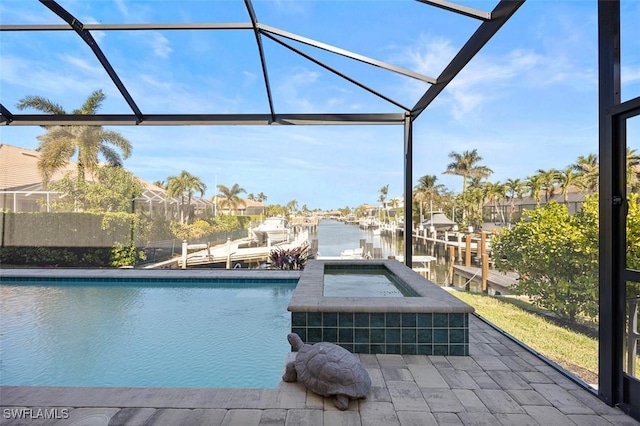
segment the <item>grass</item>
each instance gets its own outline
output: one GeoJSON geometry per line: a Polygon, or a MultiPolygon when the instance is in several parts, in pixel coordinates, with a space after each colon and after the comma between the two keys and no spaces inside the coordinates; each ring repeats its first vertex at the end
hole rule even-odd
{"type": "Polygon", "coordinates": [[[475,308],[476,313],[549,359],[560,365],[587,383],[597,383],[598,359],[598,340],[586,335],[555,324],[541,316],[526,309],[524,305],[511,303],[500,298],[455,290],[452,294],[475,308]]]}

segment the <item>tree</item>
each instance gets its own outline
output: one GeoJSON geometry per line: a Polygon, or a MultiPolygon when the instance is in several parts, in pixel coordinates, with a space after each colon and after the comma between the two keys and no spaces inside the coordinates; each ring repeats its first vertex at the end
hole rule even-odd
{"type": "Polygon", "coordinates": [[[253,193],[249,193],[247,196],[247,199],[251,201],[255,201],[256,199],[255,195],[253,193]]]}
{"type": "Polygon", "coordinates": [[[519,179],[508,179],[505,183],[505,187],[508,199],[510,200],[509,224],[511,224],[513,220],[513,214],[515,210],[515,198],[522,198],[524,191],[524,183],[519,179]]]}
{"type": "Polygon", "coordinates": [[[298,203],[296,199],[289,201],[286,206],[287,208],[291,213],[291,214],[295,213],[298,209],[298,203]]]}
{"type": "Polygon", "coordinates": [[[461,202],[463,206],[463,219],[465,226],[470,225],[477,228],[481,226],[483,222],[483,218],[482,211],[485,199],[486,193],[485,187],[487,183],[482,181],[482,177],[474,177],[469,180],[467,191],[461,194],[461,202]]]}
{"type": "Polygon", "coordinates": [[[171,197],[180,197],[181,202],[180,215],[180,223],[189,223],[191,201],[196,190],[198,192],[203,196],[207,186],[201,181],[201,179],[184,170],[177,176],[171,176],[167,178],[167,195],[171,197]],[[185,198],[186,197],[187,201],[185,204],[185,198]]]}
{"type": "MultiPolygon", "coordinates": [[[[41,154],[38,166],[45,185],[49,182],[55,172],[64,168],[73,156],[77,154],[77,181],[85,180],[86,171],[94,171],[99,166],[99,156],[103,157],[110,166],[122,166],[122,161],[130,156],[132,148],[130,142],[118,133],[110,130],[105,130],[100,126],[75,126],[46,126],[47,133],[38,137],[40,144],[38,150],[41,154]]],[[[66,111],[59,105],[45,98],[37,96],[27,96],[19,101],[17,105],[18,109],[32,108],[49,114],[66,115],[66,111]]],[[[99,90],[92,93],[82,106],[71,114],[94,115],[100,107],[106,96],[99,90]]]]}
{"type": "Polygon", "coordinates": [[[268,205],[265,212],[267,216],[280,216],[287,217],[288,213],[288,209],[284,206],[277,204],[273,204],[275,205],[268,205]]]}
{"type": "Polygon", "coordinates": [[[566,206],[553,201],[543,207],[527,212],[528,220],[519,222],[510,230],[503,229],[492,241],[492,248],[497,268],[502,271],[514,271],[519,273],[520,278],[513,289],[517,294],[523,294],[532,298],[534,303],[563,317],[574,320],[582,314],[592,318],[596,316],[598,311],[598,283],[597,276],[598,258],[597,254],[598,246],[589,240],[579,217],[570,215],[566,206]]]}
{"type": "Polygon", "coordinates": [[[269,198],[262,192],[258,193],[258,194],[256,198],[256,201],[260,202],[264,202],[269,198]]]}
{"type": "MultiPolygon", "coordinates": [[[[598,314],[598,290],[599,211],[598,194],[587,197],[580,211],[571,216],[566,205],[552,202],[543,207],[527,212],[529,220],[518,222],[512,230],[503,229],[492,241],[492,248],[497,267],[502,271],[516,271],[521,276],[514,289],[517,293],[529,295],[536,304],[550,310],[563,317],[573,320],[580,316],[596,318],[598,314]]],[[[629,194],[626,226],[626,266],[631,269],[640,269],[640,207],[638,194],[629,194]]],[[[628,297],[634,296],[640,292],[640,285],[628,282],[627,287],[628,297]]]]}
{"type": "Polygon", "coordinates": [[[529,190],[529,194],[535,201],[537,206],[539,206],[541,199],[540,192],[542,189],[542,180],[540,175],[533,175],[528,177],[524,183],[525,187],[529,190]]]}
{"type": "Polygon", "coordinates": [[[229,211],[235,211],[240,205],[244,206],[245,204],[243,200],[239,196],[240,193],[246,193],[246,191],[236,183],[230,188],[229,188],[224,185],[218,185],[217,187],[220,192],[220,196],[223,198],[221,204],[222,207],[226,206],[229,211]]]}
{"type": "Polygon", "coordinates": [[[599,165],[597,156],[594,154],[589,154],[586,156],[579,156],[576,162],[571,167],[576,171],[577,175],[576,185],[581,188],[593,192],[597,192],[599,184],[599,165]]]}
{"type": "MultiPolygon", "coordinates": [[[[467,209],[468,208],[475,212],[475,217],[468,222],[477,224],[478,219],[481,221],[481,208],[479,213],[474,206],[474,201],[468,200],[467,188],[470,179],[479,179],[488,178],[493,172],[490,168],[478,164],[483,158],[477,154],[477,148],[470,151],[465,151],[461,154],[452,151],[449,155],[454,161],[448,164],[444,174],[457,175],[463,177],[463,188],[461,198],[463,209],[463,221],[466,221],[467,209]]],[[[474,194],[476,201],[478,194],[474,194]]]]}
{"type": "Polygon", "coordinates": [[[578,178],[577,174],[574,170],[572,166],[568,166],[563,170],[558,173],[557,181],[560,187],[563,198],[565,204],[568,204],[568,196],[569,188],[575,185],[578,178]]]}
{"type": "Polygon", "coordinates": [[[386,207],[385,202],[388,195],[388,191],[389,185],[387,184],[379,189],[378,191],[380,195],[378,200],[382,205],[385,212],[386,212],[386,207]]]}
{"type": "Polygon", "coordinates": [[[158,181],[154,181],[153,184],[154,185],[166,190],[167,189],[167,185],[165,181],[161,180],[156,180],[158,181]]]}
{"type": "Polygon", "coordinates": [[[537,171],[540,181],[541,189],[545,191],[545,202],[549,202],[554,197],[555,193],[555,186],[558,181],[559,175],[559,171],[553,168],[547,171],[540,169],[537,171]]]}
{"type": "MultiPolygon", "coordinates": [[[[591,192],[597,192],[599,183],[599,165],[597,156],[594,153],[587,156],[580,156],[577,160],[571,167],[576,171],[578,176],[577,185],[591,192]]],[[[626,176],[627,184],[630,188],[632,192],[637,192],[640,187],[640,177],[638,167],[640,164],[640,155],[636,154],[637,150],[627,148],[626,157],[626,176]]]]}
{"type": "Polygon", "coordinates": [[[441,192],[445,190],[445,186],[441,184],[436,184],[437,176],[433,175],[425,175],[419,178],[418,183],[414,188],[415,194],[414,196],[419,203],[420,219],[421,223],[423,220],[423,202],[432,202],[439,199],[441,192]]]}
{"type": "Polygon", "coordinates": [[[498,182],[493,183],[491,182],[486,182],[484,189],[484,198],[493,204],[494,209],[499,216],[502,223],[505,223],[504,213],[502,207],[503,206],[499,206],[499,202],[506,196],[506,186],[498,182]]]}
{"type": "Polygon", "coordinates": [[[449,155],[454,161],[448,164],[444,174],[463,176],[463,193],[466,191],[469,178],[488,178],[493,172],[490,168],[478,164],[482,159],[482,157],[478,155],[476,148],[471,151],[465,151],[461,154],[452,151],[449,155]]]}
{"type": "Polygon", "coordinates": [[[95,169],[93,173],[93,180],[87,181],[78,181],[73,173],[68,173],[60,180],[51,184],[51,189],[67,195],[57,200],[55,208],[71,211],[102,212],[117,212],[134,213],[133,200],[144,192],[144,187],[141,181],[131,173],[120,167],[108,166],[103,166],[95,169]]]}

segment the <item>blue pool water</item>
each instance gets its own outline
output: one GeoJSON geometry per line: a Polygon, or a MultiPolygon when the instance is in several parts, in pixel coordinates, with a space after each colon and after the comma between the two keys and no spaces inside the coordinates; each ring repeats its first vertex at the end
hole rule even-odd
{"type": "Polygon", "coordinates": [[[291,329],[290,316],[286,308],[295,287],[295,281],[238,283],[232,282],[210,284],[160,283],[145,282],[141,284],[74,282],[66,285],[25,283],[0,285],[0,385],[110,386],[143,387],[228,387],[232,388],[275,387],[281,379],[286,357],[290,349],[285,336],[291,329]]]}

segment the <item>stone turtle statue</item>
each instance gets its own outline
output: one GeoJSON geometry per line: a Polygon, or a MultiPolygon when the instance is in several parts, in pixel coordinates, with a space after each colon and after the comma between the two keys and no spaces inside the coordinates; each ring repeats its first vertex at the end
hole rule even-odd
{"type": "Polygon", "coordinates": [[[341,410],[348,409],[349,399],[365,398],[371,386],[371,380],[369,374],[354,354],[339,346],[328,342],[322,342],[311,345],[303,342],[297,333],[291,333],[287,337],[293,349],[298,352],[294,361],[287,364],[283,380],[287,382],[299,381],[315,393],[328,397],[335,396],[334,405],[341,410]]]}

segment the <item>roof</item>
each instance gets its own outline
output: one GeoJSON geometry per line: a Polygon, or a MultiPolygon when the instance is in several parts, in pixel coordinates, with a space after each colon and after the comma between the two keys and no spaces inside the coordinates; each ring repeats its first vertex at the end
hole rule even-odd
{"type": "MultiPolygon", "coordinates": [[[[40,158],[40,154],[38,151],[5,144],[0,144],[0,190],[11,191],[16,191],[28,189],[33,190],[42,189],[42,177],[39,172],[38,167],[38,162],[40,158]]],[[[76,171],[78,164],[70,160],[67,165],[54,173],[50,180],[54,182],[63,178],[67,173],[76,171]]],[[[145,188],[145,190],[164,194],[165,190],[152,183],[143,180],[138,178],[145,188]]]]}
{"type": "MultiPolygon", "coordinates": [[[[42,179],[37,166],[40,156],[38,151],[27,149],[5,144],[0,144],[0,190],[11,190],[36,189],[42,187],[42,179]]],[[[76,163],[70,162],[67,166],[54,173],[51,179],[53,181],[60,180],[67,173],[76,170],[76,163]]]]}
{"type": "Polygon", "coordinates": [[[430,218],[424,221],[423,224],[425,226],[446,227],[453,226],[457,224],[448,218],[447,218],[445,214],[441,212],[433,212],[430,216],[430,218]]]}

